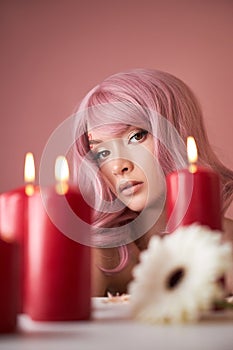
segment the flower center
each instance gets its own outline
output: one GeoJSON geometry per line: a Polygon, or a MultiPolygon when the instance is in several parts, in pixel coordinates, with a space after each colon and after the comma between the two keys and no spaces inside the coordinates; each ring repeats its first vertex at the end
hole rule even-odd
{"type": "Polygon", "coordinates": [[[171,272],[167,279],[166,284],[166,288],[169,290],[171,290],[177,287],[177,286],[182,280],[185,274],[185,269],[181,267],[182,268],[178,268],[171,272]]]}

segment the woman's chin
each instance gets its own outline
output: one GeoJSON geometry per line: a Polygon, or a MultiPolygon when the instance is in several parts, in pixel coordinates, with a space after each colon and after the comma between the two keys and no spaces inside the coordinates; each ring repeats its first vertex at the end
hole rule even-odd
{"type": "Polygon", "coordinates": [[[131,210],[136,212],[140,212],[143,211],[146,206],[147,206],[147,202],[145,200],[141,199],[131,198],[130,200],[126,201],[124,201],[124,204],[131,210]]]}

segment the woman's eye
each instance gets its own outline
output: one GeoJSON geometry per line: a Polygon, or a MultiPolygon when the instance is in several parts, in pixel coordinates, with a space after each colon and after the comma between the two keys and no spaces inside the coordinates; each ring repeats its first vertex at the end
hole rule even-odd
{"type": "Polygon", "coordinates": [[[144,140],[144,138],[145,140],[148,133],[149,132],[145,130],[141,130],[137,132],[133,134],[134,135],[130,137],[129,140],[132,143],[136,143],[144,140]]]}
{"type": "Polygon", "coordinates": [[[96,152],[94,157],[96,157],[94,158],[98,161],[102,161],[106,159],[110,154],[110,151],[106,150],[101,150],[103,151],[96,152]]]}

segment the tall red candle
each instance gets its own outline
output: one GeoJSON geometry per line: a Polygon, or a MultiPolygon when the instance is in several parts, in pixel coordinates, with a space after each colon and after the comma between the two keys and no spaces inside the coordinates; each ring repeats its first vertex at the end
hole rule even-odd
{"type": "Polygon", "coordinates": [[[167,218],[168,222],[167,227],[167,232],[173,232],[178,226],[189,225],[195,222],[199,224],[208,226],[214,230],[221,230],[221,203],[220,180],[218,175],[212,170],[208,168],[196,165],[196,160],[190,162],[190,166],[186,169],[182,169],[167,176],[167,218]]]}
{"type": "MultiPolygon", "coordinates": [[[[27,302],[26,311],[33,320],[48,321],[61,321],[86,320],[90,318],[91,310],[91,285],[90,256],[90,247],[75,241],[75,237],[68,237],[67,233],[74,232],[73,221],[72,221],[66,206],[68,204],[73,214],[77,215],[87,222],[86,231],[81,233],[90,237],[90,207],[87,205],[82,196],[76,189],[72,188],[67,185],[66,193],[57,193],[55,186],[42,189],[42,193],[38,190],[29,198],[28,205],[28,221],[29,225],[28,232],[27,275],[27,287],[26,298],[27,302]]],[[[80,228],[77,224],[76,230],[78,236],[80,228]]]]}
{"type": "MultiPolygon", "coordinates": [[[[30,191],[32,184],[26,184],[28,185],[0,194],[0,230],[5,236],[9,236],[11,240],[15,240],[19,246],[19,269],[20,281],[19,279],[20,287],[19,305],[18,308],[19,312],[24,312],[24,307],[25,289],[24,291],[25,283],[25,255],[27,236],[27,206],[28,196],[27,192],[31,192],[30,191]]],[[[32,153],[26,153],[25,162],[25,181],[32,183],[34,179],[34,159],[32,153]],[[31,174],[28,173],[29,166],[31,174]]]]}
{"type": "MultiPolygon", "coordinates": [[[[18,244],[15,242],[9,242],[4,240],[0,237],[0,333],[6,333],[15,331],[17,326],[17,319],[19,296],[19,276],[18,263],[19,255],[18,244]]],[[[1,232],[0,236],[2,236],[1,232]]]]}

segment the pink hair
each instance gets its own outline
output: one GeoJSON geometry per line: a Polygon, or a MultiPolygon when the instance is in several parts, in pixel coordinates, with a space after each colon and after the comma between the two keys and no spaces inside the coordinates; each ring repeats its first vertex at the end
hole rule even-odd
{"type": "MultiPolygon", "coordinates": [[[[232,200],[233,190],[233,172],[221,163],[212,150],[205,129],[202,112],[196,97],[188,86],[183,82],[169,73],[150,69],[136,69],[110,76],[92,90],[83,100],[77,113],[76,130],[79,137],[77,141],[78,154],[80,157],[79,162],[90,150],[87,136],[88,128],[103,125],[103,121],[110,123],[106,128],[106,132],[119,132],[118,127],[123,124],[141,126],[158,137],[158,158],[165,174],[185,165],[187,161],[185,145],[188,136],[193,135],[198,145],[199,162],[220,174],[223,204],[222,210],[223,214],[232,200]],[[170,130],[166,125],[172,125],[178,134],[170,134],[170,130]],[[169,150],[165,147],[169,142],[169,150]],[[171,154],[170,150],[174,150],[175,154],[171,154]],[[158,116],[162,116],[158,121],[158,116]]],[[[135,218],[139,214],[133,212],[126,208],[108,214],[103,205],[95,211],[93,226],[99,233],[103,228],[118,227],[135,218]]],[[[97,191],[99,197],[106,201],[109,210],[109,203],[117,201],[102,179],[100,174],[93,185],[93,180],[85,176],[86,183],[83,185],[87,191],[92,194],[97,191]]],[[[124,267],[127,261],[125,251],[121,249],[121,262],[115,272],[124,267]]],[[[113,238],[104,236],[105,242],[100,234],[98,241],[103,246],[113,238]]],[[[98,172],[97,167],[90,159],[91,168],[98,172]]],[[[93,197],[92,202],[97,200],[93,197]]]]}

